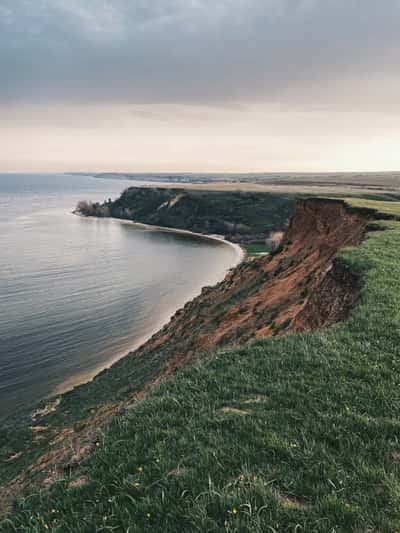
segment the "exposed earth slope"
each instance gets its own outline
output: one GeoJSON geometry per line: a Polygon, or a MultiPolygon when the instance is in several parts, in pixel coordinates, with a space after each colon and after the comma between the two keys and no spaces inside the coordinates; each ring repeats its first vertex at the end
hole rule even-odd
{"type": "Polygon", "coordinates": [[[187,360],[199,353],[220,346],[238,344],[257,338],[269,336],[289,331],[302,331],[332,324],[347,317],[356,300],[359,286],[358,278],[343,265],[332,261],[340,248],[358,244],[372,215],[369,211],[348,209],[342,201],[310,199],[298,202],[296,210],[284,235],[279,249],[276,253],[248,261],[231,271],[217,287],[204,288],[201,295],[190,302],[174,316],[170,323],[139,350],[138,355],[146,357],[151,353],[168,361],[168,366],[173,366],[175,361],[187,360]]]}

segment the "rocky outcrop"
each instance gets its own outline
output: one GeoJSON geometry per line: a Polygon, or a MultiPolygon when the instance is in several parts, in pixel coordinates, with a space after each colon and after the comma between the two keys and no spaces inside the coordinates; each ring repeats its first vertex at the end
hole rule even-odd
{"type": "Polygon", "coordinates": [[[307,331],[329,326],[344,320],[348,317],[355,306],[358,298],[361,282],[359,275],[351,271],[348,266],[335,259],[327,270],[321,281],[312,292],[303,308],[295,318],[290,328],[295,331],[307,331]]]}

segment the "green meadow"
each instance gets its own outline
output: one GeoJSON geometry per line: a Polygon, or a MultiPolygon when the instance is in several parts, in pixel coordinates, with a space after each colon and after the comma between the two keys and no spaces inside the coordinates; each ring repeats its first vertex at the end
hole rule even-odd
{"type": "Polygon", "coordinates": [[[257,256],[257,255],[271,252],[271,247],[266,244],[246,244],[244,246],[247,256],[257,256]]]}

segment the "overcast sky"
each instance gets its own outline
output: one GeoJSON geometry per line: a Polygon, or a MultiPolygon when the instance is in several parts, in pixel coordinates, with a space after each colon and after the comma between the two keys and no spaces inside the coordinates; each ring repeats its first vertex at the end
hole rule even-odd
{"type": "Polygon", "coordinates": [[[400,170],[400,0],[0,0],[0,171],[32,170],[37,171],[93,170],[140,171],[279,171],[400,170]]]}

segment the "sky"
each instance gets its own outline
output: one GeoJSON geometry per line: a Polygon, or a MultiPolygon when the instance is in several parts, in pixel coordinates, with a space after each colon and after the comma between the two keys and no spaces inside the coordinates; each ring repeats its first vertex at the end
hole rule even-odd
{"type": "Polygon", "coordinates": [[[50,171],[192,172],[363,171],[400,170],[400,0],[0,0],[0,171],[50,171]]]}

